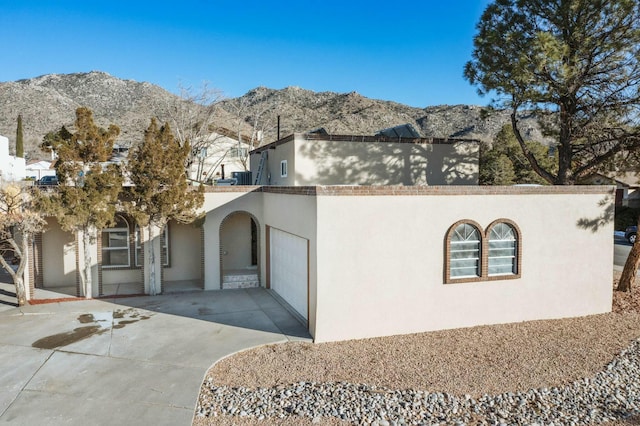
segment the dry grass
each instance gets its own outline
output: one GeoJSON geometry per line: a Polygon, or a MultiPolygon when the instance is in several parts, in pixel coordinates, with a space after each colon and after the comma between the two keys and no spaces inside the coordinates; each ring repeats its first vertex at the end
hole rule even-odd
{"type": "MultiPolygon", "coordinates": [[[[615,294],[613,313],[577,318],[527,322],[503,325],[485,326],[425,333],[321,344],[293,343],[266,346],[243,352],[223,360],[212,367],[208,374],[219,385],[254,387],[267,387],[299,381],[343,381],[368,384],[396,389],[408,388],[475,396],[562,385],[582,377],[592,376],[599,371],[633,340],[640,337],[640,283],[637,282],[633,291],[627,294],[615,294]]],[[[256,421],[229,417],[218,419],[199,419],[196,424],[226,424],[249,425],[256,421]]],[[[299,417],[284,422],[272,421],[258,424],[305,424],[299,417]]],[[[615,424],[622,425],[640,424],[640,417],[615,424]]],[[[614,274],[614,286],[618,276],[614,274]]]]}

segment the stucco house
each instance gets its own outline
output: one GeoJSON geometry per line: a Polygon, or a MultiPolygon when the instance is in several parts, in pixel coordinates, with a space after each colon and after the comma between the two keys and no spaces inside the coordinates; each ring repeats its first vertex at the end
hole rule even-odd
{"type": "Polygon", "coordinates": [[[297,133],[263,146],[251,152],[251,169],[255,185],[287,185],[292,186],[315,185],[478,185],[478,167],[479,145],[477,141],[461,139],[409,138],[382,136],[331,135],[324,133],[297,133]]]}
{"type": "Polygon", "coordinates": [[[235,172],[245,172],[249,166],[249,155],[250,147],[244,140],[238,141],[237,137],[231,137],[231,132],[219,128],[218,131],[211,133],[203,140],[198,143],[200,150],[195,161],[191,165],[189,171],[189,175],[192,180],[213,184],[216,180],[232,178],[235,172]]]}
{"type": "MultiPolygon", "coordinates": [[[[203,208],[204,220],[190,226],[170,222],[160,238],[162,293],[169,297],[174,290],[214,290],[264,286],[306,325],[315,342],[332,341],[538,319],[558,318],[603,313],[611,310],[612,234],[614,221],[607,215],[615,197],[613,186],[501,187],[477,187],[477,144],[461,140],[409,142],[360,137],[301,135],[296,134],[251,152],[254,177],[262,184],[270,172],[272,184],[207,187],[203,208]],[[347,173],[348,166],[362,161],[378,171],[347,173]],[[273,177],[282,171],[282,161],[286,161],[287,172],[273,177]]],[[[136,225],[122,214],[113,228],[102,230],[102,237],[95,243],[93,296],[149,293],[143,281],[142,245],[136,225]]],[[[36,238],[28,282],[33,286],[80,295],[77,241],[51,220],[47,231],[36,238]]]]}
{"type": "Polygon", "coordinates": [[[34,180],[38,180],[45,176],[55,176],[56,172],[52,165],[53,163],[48,161],[42,160],[35,160],[27,163],[25,168],[25,172],[26,176],[34,180]]]}

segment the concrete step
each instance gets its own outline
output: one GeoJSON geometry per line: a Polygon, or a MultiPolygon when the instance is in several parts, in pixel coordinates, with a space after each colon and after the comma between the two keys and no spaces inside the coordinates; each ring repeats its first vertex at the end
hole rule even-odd
{"type": "Polygon", "coordinates": [[[241,274],[233,273],[235,274],[223,275],[223,279],[222,288],[227,289],[250,288],[259,287],[260,283],[257,273],[245,273],[241,274]]]}

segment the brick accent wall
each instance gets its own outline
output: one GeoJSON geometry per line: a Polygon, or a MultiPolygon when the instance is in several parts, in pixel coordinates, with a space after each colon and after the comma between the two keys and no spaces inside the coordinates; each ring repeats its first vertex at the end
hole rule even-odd
{"type": "Polygon", "coordinates": [[[81,287],[82,283],[81,276],[80,263],[79,259],[80,259],[79,245],[78,234],[74,231],[74,239],[75,261],[75,265],[76,287],[76,296],[79,297],[81,296],[81,287]]]}
{"type": "Polygon", "coordinates": [[[204,226],[200,226],[200,254],[201,252],[200,259],[200,284],[202,289],[204,290],[205,274],[205,235],[204,226]]]}
{"type": "Polygon", "coordinates": [[[97,239],[96,243],[97,247],[97,255],[98,279],[98,296],[104,296],[103,283],[103,272],[102,265],[103,261],[102,240],[102,230],[97,230],[97,239]]]}
{"type": "Polygon", "coordinates": [[[364,135],[334,135],[307,133],[302,134],[301,133],[291,134],[279,140],[262,146],[250,152],[253,153],[260,153],[265,150],[272,149],[284,144],[294,141],[296,138],[309,141],[336,141],[350,143],[395,143],[427,145],[446,144],[450,145],[458,142],[475,143],[479,143],[479,140],[459,138],[410,138],[364,135]]]}
{"type": "Polygon", "coordinates": [[[414,195],[418,196],[431,195],[445,196],[474,195],[500,195],[571,194],[597,194],[601,193],[613,196],[615,195],[615,186],[603,185],[541,186],[414,186],[360,186],[356,185],[322,186],[249,186],[237,185],[235,186],[218,186],[206,187],[205,193],[220,193],[255,192],[315,196],[385,196],[394,195],[409,196],[414,195]]]}
{"type": "Polygon", "coordinates": [[[35,288],[42,288],[43,284],[42,267],[42,233],[38,233],[34,235],[32,243],[29,247],[29,252],[28,256],[29,262],[27,266],[29,269],[29,276],[28,289],[31,298],[35,298],[35,288]]]}
{"type": "Polygon", "coordinates": [[[500,195],[571,194],[605,194],[614,196],[615,186],[585,185],[583,186],[261,186],[260,191],[264,193],[270,193],[298,195],[333,196],[388,196],[392,195],[403,196],[422,196],[429,195],[446,196],[475,195],[500,195]]]}

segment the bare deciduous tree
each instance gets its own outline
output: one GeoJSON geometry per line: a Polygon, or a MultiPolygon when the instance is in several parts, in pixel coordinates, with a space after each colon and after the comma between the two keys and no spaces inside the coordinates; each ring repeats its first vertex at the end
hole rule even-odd
{"type": "Polygon", "coordinates": [[[220,137],[211,136],[216,127],[216,122],[220,114],[219,103],[224,97],[221,91],[211,87],[205,82],[198,88],[180,86],[180,96],[173,103],[166,106],[166,120],[170,125],[180,146],[190,145],[190,150],[185,163],[185,167],[193,179],[199,182],[203,182],[202,173],[205,159],[212,148],[219,141],[220,137]],[[196,173],[192,173],[195,164],[196,173]]]}
{"type": "Polygon", "coordinates": [[[11,276],[16,287],[16,294],[19,307],[25,305],[27,298],[27,292],[24,277],[28,261],[27,254],[34,235],[43,230],[46,223],[42,217],[34,207],[33,191],[26,187],[15,184],[9,184],[0,188],[0,264],[11,276]],[[10,262],[15,259],[18,263],[15,269],[10,262]]]}
{"type": "Polygon", "coordinates": [[[261,146],[264,142],[264,135],[272,131],[277,125],[277,118],[278,104],[271,102],[254,102],[248,97],[243,97],[238,99],[236,104],[232,106],[236,120],[236,127],[238,146],[238,158],[245,170],[249,170],[249,152],[261,146]],[[251,133],[249,137],[243,135],[243,130],[251,133]]]}

